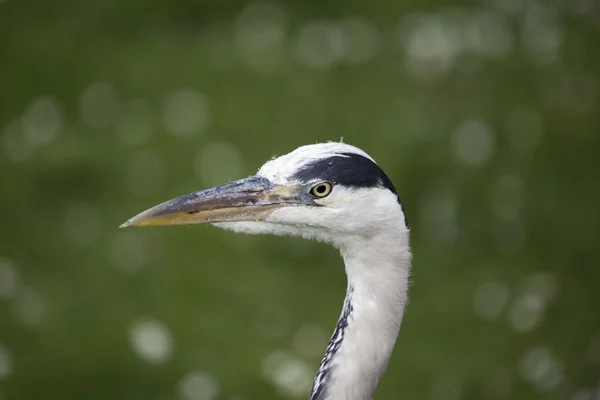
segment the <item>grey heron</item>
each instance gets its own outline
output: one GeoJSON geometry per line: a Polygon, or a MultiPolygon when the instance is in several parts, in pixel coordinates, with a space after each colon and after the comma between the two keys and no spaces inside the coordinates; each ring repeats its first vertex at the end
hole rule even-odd
{"type": "Polygon", "coordinates": [[[328,142],[300,147],[289,154],[267,161],[254,176],[178,197],[146,210],[124,223],[120,227],[207,223],[225,229],[252,234],[292,235],[329,243],[339,249],[344,261],[348,284],[341,315],[326,349],[312,387],[310,400],[370,400],[382,375],[386,369],[399,332],[406,303],[411,262],[409,228],[397,193],[390,179],[367,153],[349,144],[328,142]]]}

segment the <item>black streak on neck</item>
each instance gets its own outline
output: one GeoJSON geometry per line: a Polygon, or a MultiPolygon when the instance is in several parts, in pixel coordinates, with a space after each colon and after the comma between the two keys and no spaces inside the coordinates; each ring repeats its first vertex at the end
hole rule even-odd
{"type": "MultiPolygon", "coordinates": [[[[331,182],[333,184],[339,184],[347,187],[362,188],[372,188],[376,187],[385,188],[389,190],[396,195],[399,204],[401,204],[396,190],[391,180],[383,170],[374,162],[368,158],[355,153],[340,153],[338,155],[316,161],[307,165],[295,174],[293,178],[301,181],[324,180],[331,182]]],[[[409,226],[405,216],[405,226],[409,226]]]]}
{"type": "Polygon", "coordinates": [[[353,310],[352,299],[353,287],[349,286],[344,305],[342,315],[337,324],[334,332],[329,342],[324,356],[322,360],[317,374],[313,383],[310,400],[324,400],[329,386],[329,380],[332,368],[331,362],[338,351],[344,339],[353,310]]]}

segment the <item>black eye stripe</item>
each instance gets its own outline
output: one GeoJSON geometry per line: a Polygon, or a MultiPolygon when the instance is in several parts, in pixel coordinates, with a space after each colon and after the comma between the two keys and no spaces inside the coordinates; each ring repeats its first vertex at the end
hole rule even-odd
{"type": "Polygon", "coordinates": [[[353,153],[346,153],[320,160],[306,165],[295,174],[292,178],[303,181],[326,180],[336,184],[340,184],[350,187],[384,187],[396,193],[395,189],[390,179],[379,166],[369,159],[363,156],[353,153]]]}

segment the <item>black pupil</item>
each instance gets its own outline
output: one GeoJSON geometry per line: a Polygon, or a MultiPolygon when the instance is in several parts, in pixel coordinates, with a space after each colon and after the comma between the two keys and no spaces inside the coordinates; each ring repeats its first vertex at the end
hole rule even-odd
{"type": "Polygon", "coordinates": [[[322,194],[326,191],[326,186],[324,185],[318,185],[316,189],[317,193],[322,194]]]}

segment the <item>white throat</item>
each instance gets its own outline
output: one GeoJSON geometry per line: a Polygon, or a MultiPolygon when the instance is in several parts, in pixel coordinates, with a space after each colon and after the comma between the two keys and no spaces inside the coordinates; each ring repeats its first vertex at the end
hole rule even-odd
{"type": "Polygon", "coordinates": [[[356,240],[342,244],[340,248],[345,264],[348,281],[348,289],[342,314],[330,341],[313,385],[311,400],[371,400],[377,384],[386,369],[399,332],[407,299],[408,281],[410,272],[411,256],[409,245],[408,230],[382,234],[368,239],[356,240]]]}

